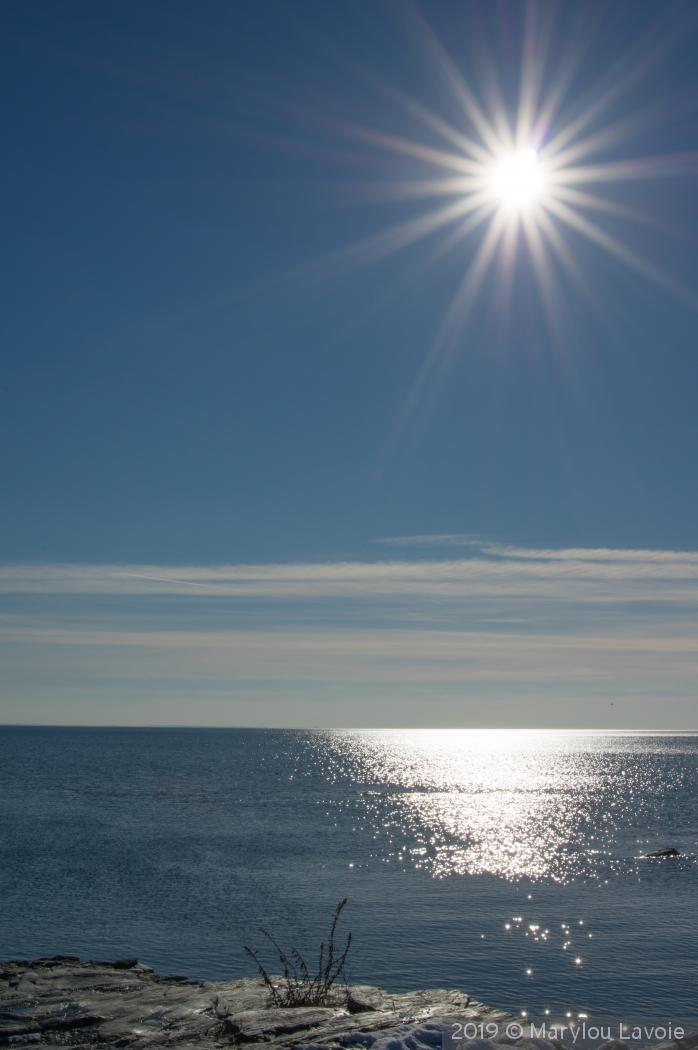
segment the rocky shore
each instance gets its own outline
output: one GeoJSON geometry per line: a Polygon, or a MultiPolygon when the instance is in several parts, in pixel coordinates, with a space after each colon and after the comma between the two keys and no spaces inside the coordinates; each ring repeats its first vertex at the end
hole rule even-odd
{"type": "MultiPolygon", "coordinates": [[[[270,1004],[269,990],[259,978],[201,983],[176,974],[161,976],[134,958],[110,962],[83,961],[68,955],[29,961],[15,960],[0,964],[0,1047],[56,1047],[95,1050],[98,1045],[105,1050],[157,1050],[161,1048],[221,1050],[248,1044],[263,1044],[264,1050],[440,1050],[447,1045],[441,1020],[454,1017],[473,1023],[473,1030],[496,1026],[502,1037],[466,1039],[453,1045],[463,1050],[504,1050],[515,1045],[520,1050],[574,1050],[555,1039],[509,1037],[506,1033],[523,1020],[478,1002],[460,991],[438,989],[393,995],[378,987],[354,985],[337,993],[335,1003],[324,1007],[282,1008],[270,1004]]],[[[694,1033],[676,1041],[653,1046],[653,1050],[698,1050],[698,1034],[694,1033]]],[[[612,1038],[596,1050],[631,1050],[626,1044],[612,1038]]]]}
{"type": "Polygon", "coordinates": [[[409,1025],[420,1029],[413,1045],[441,1045],[440,1030],[435,1020],[454,1015],[505,1022],[510,1015],[489,1008],[458,991],[436,990],[393,995],[377,987],[352,985],[349,995],[338,995],[335,1005],[319,1008],[279,1008],[269,1005],[269,994],[262,981],[255,978],[216,982],[197,982],[178,975],[157,976],[151,968],[132,959],[109,962],[81,961],[74,957],[59,956],[37,960],[0,963],[0,1045],[18,1046],[97,1047],[137,1050],[175,1046],[180,1050],[209,1050],[245,1043],[260,1043],[272,1050],[310,1044],[343,1047],[375,1043],[369,1035],[409,1025]],[[351,1036],[361,1031],[365,1038],[351,1036]]]}

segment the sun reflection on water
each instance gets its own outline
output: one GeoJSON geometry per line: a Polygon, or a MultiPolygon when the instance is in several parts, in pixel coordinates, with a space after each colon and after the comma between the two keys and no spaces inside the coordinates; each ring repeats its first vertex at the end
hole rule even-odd
{"type": "Polygon", "coordinates": [[[397,731],[327,734],[325,757],[330,775],[337,782],[353,781],[356,818],[372,834],[373,860],[426,870],[438,877],[453,874],[494,874],[513,881],[523,877],[567,882],[579,877],[605,878],[620,866],[635,865],[646,850],[636,834],[665,798],[680,799],[681,763],[666,766],[657,781],[658,740],[650,736],[625,737],[545,731],[460,731],[397,731]]]}

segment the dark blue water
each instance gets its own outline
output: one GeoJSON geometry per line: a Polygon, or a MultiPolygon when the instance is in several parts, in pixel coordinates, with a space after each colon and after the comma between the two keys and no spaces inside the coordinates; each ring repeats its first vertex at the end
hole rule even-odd
{"type": "Polygon", "coordinates": [[[695,1013],[698,972],[698,737],[680,736],[454,731],[369,732],[229,730],[20,728],[0,727],[0,958],[28,958],[64,952],[104,960],[134,954],[161,972],[178,972],[202,979],[253,974],[241,944],[262,942],[256,926],[265,924],[285,946],[315,952],[336,901],[347,895],[346,928],[354,931],[353,978],[397,991],[430,986],[460,987],[486,1002],[514,1010],[573,1009],[605,1014],[695,1013]],[[658,846],[676,846],[684,856],[667,862],[640,859],[658,846]]]}

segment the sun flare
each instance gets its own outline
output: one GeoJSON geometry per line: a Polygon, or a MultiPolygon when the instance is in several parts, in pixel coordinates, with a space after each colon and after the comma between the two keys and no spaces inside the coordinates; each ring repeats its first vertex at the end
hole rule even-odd
{"type": "Polygon", "coordinates": [[[430,412],[436,385],[442,382],[450,362],[464,345],[467,319],[490,284],[503,331],[510,323],[518,271],[524,267],[537,290],[543,318],[554,345],[561,348],[570,330],[566,299],[571,291],[594,309],[594,293],[576,246],[583,240],[698,313],[698,293],[624,238],[624,225],[672,232],[676,227],[621,199],[619,184],[698,173],[698,151],[647,155],[619,154],[619,149],[645,130],[652,130],[669,112],[662,105],[617,116],[618,101],[664,59],[693,26],[694,14],[677,8],[659,18],[652,32],[640,36],[629,48],[619,73],[603,73],[581,97],[575,97],[573,83],[599,28],[592,20],[582,33],[571,34],[561,49],[553,47],[552,11],[532,1],[523,4],[519,87],[507,95],[499,82],[494,60],[484,64],[480,83],[471,84],[415,4],[406,1],[401,10],[437,78],[449,93],[457,117],[447,117],[391,84],[376,81],[385,95],[423,128],[424,138],[332,118],[333,132],[375,150],[400,158],[399,176],[381,186],[368,185],[379,200],[424,202],[410,215],[315,261],[309,269],[372,264],[421,241],[429,242],[421,268],[426,269],[451,252],[458,254],[461,275],[410,389],[385,450],[389,456],[402,429],[416,412],[430,412]]]}
{"type": "Polygon", "coordinates": [[[536,150],[531,147],[508,154],[492,172],[492,188],[504,208],[511,211],[519,211],[528,207],[542,196],[545,183],[544,172],[536,150]]]}

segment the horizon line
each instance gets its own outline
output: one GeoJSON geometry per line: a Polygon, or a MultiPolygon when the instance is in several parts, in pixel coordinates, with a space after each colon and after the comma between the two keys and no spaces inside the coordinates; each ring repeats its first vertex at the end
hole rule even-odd
{"type": "Polygon", "coordinates": [[[509,732],[592,733],[602,735],[643,735],[698,736],[698,729],[676,729],[604,728],[513,726],[387,726],[374,727],[328,726],[236,726],[211,724],[197,725],[182,723],[137,724],[63,723],[0,723],[0,730],[13,728],[94,729],[128,729],[139,730],[162,729],[211,730],[240,730],[274,732],[284,731],[353,732],[410,732],[414,731],[433,732],[509,732]]]}

